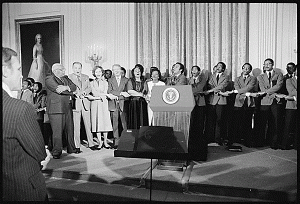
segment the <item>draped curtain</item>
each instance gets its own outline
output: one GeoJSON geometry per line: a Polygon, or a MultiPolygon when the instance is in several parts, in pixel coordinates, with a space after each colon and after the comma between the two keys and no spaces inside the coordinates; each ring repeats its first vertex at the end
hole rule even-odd
{"type": "Polygon", "coordinates": [[[248,43],[248,4],[244,3],[137,3],[137,55],[138,63],[144,65],[147,74],[151,66],[155,66],[159,68],[163,74],[169,74],[171,66],[177,62],[182,62],[186,68],[186,73],[189,77],[192,65],[197,65],[208,74],[219,61],[223,61],[227,66],[226,72],[233,81],[236,76],[241,74],[241,68],[244,63],[248,61],[248,43]]]}

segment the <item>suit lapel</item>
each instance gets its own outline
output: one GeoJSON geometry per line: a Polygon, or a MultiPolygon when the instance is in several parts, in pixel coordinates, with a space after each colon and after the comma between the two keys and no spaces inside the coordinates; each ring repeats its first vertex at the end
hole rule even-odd
{"type": "MultiPolygon", "coordinates": [[[[270,85],[269,82],[269,80],[267,74],[268,73],[264,73],[263,75],[263,79],[265,84],[270,85]]],[[[271,77],[272,79],[272,76],[271,77]]]]}

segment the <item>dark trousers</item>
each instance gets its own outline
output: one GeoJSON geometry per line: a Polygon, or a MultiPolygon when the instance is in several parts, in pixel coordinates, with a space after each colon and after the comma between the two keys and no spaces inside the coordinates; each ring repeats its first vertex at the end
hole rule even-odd
{"type": "Polygon", "coordinates": [[[264,138],[266,140],[267,144],[268,145],[273,146],[277,145],[282,142],[281,141],[281,134],[279,130],[282,130],[282,121],[280,120],[282,115],[282,108],[281,104],[277,104],[275,99],[271,105],[261,105],[260,110],[260,117],[259,121],[260,121],[259,133],[258,133],[260,138],[264,138]],[[266,131],[266,127],[267,129],[267,134],[266,131]]]}
{"type": "Polygon", "coordinates": [[[297,109],[286,109],[285,116],[285,125],[283,138],[281,143],[283,148],[287,148],[291,143],[293,144],[294,148],[297,148],[297,124],[298,126],[297,119],[298,121],[297,109]]]}
{"type": "Polygon", "coordinates": [[[205,115],[205,111],[206,107],[204,106],[198,106],[196,105],[192,111],[191,113],[190,126],[189,137],[188,146],[188,150],[191,161],[192,160],[200,161],[201,160],[206,160],[207,154],[207,142],[204,133],[205,115]]]}
{"type": "Polygon", "coordinates": [[[74,131],[73,116],[72,108],[71,103],[67,112],[63,114],[49,114],[49,118],[53,134],[52,137],[53,146],[52,151],[52,155],[55,155],[60,156],[62,152],[63,145],[62,142],[62,136],[64,131],[66,137],[67,143],[67,153],[71,153],[75,152],[74,131]]]}
{"type": "Polygon", "coordinates": [[[231,144],[237,142],[235,143],[240,143],[243,138],[244,140],[244,144],[249,147],[252,143],[252,118],[254,111],[254,107],[248,107],[247,104],[247,100],[246,103],[241,107],[234,107],[234,111],[233,116],[234,114],[232,126],[235,128],[233,128],[233,132],[230,136],[229,134],[229,139],[228,143],[231,144]]]}
{"type": "Polygon", "coordinates": [[[118,145],[119,143],[119,136],[120,138],[119,131],[119,117],[121,120],[123,130],[127,130],[126,115],[126,113],[118,109],[114,111],[109,112],[111,113],[111,114],[113,130],[114,144],[114,145],[118,145]]]}
{"type": "Polygon", "coordinates": [[[216,104],[218,105],[209,105],[207,106],[208,110],[206,123],[205,128],[205,133],[208,140],[208,143],[215,142],[220,142],[225,138],[226,134],[226,129],[225,113],[224,115],[225,111],[226,105],[220,105],[216,104]]]}

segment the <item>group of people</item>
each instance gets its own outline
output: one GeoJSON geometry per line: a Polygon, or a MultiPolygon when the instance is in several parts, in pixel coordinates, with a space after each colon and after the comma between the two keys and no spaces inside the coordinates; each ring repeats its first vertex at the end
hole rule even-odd
{"type": "Polygon", "coordinates": [[[63,145],[63,135],[67,142],[67,153],[80,153],[81,140],[80,135],[81,118],[83,118],[89,148],[93,150],[104,148],[118,148],[121,131],[129,129],[138,129],[142,126],[153,125],[153,112],[149,106],[153,86],[169,86],[186,85],[191,86],[195,102],[195,106],[191,113],[188,149],[193,160],[197,160],[200,142],[231,146],[235,143],[242,143],[249,147],[269,146],[273,149],[297,149],[297,65],[288,62],[286,76],[274,70],[274,61],[269,58],[264,61],[263,73],[256,77],[251,75],[252,65],[246,62],[242,67],[242,74],[235,79],[234,83],[230,83],[229,78],[224,72],[226,68],[225,63],[219,62],[214,68],[214,73],[207,77],[201,70],[199,66],[192,66],[190,78],[185,77],[185,66],[177,61],[171,68],[172,75],[163,79],[160,70],[156,67],[151,67],[149,80],[143,76],[144,67],[138,64],[131,70],[131,78],[124,77],[127,71],[118,64],[114,64],[111,70],[105,70],[100,66],[95,66],[92,71],[94,79],[82,73],[82,65],[79,61],[72,64],[73,72],[67,76],[63,65],[58,63],[52,64],[52,74],[45,78],[45,90],[39,81],[29,78],[23,81],[21,91],[19,83],[22,77],[21,67],[17,57],[17,53],[9,48],[2,48],[3,119],[3,187],[5,200],[47,200],[45,180],[40,170],[47,165],[47,151],[44,146],[48,141],[42,134],[44,121],[47,114],[53,132],[51,140],[51,152],[54,159],[59,159],[62,153],[63,145]],[[17,99],[13,97],[12,91],[19,91],[17,99]],[[108,133],[113,132],[113,141],[109,141],[108,133]],[[93,141],[94,133],[98,139],[98,145],[93,141]]]}
{"type": "Polygon", "coordinates": [[[163,79],[160,70],[156,67],[150,67],[150,78],[146,79],[143,74],[145,68],[139,63],[131,70],[131,78],[125,77],[126,69],[117,64],[113,65],[111,69],[104,70],[101,66],[95,66],[92,71],[94,79],[90,79],[88,75],[82,74],[82,65],[79,61],[72,64],[73,73],[65,76],[65,68],[60,64],[53,64],[52,69],[52,75],[47,76],[45,80],[46,92],[42,91],[42,83],[34,82],[29,78],[24,80],[19,98],[33,104],[39,116],[38,121],[43,132],[43,115],[46,109],[53,132],[51,142],[45,137],[45,142],[51,143],[52,158],[60,158],[63,148],[62,139],[64,133],[67,143],[67,153],[80,153],[81,140],[80,131],[82,117],[85,128],[88,146],[92,150],[99,150],[103,148],[117,149],[122,130],[133,129],[138,129],[142,126],[153,125],[153,112],[149,106],[153,86],[163,86],[190,85],[194,94],[195,106],[191,114],[189,140],[189,152],[197,157],[197,144],[202,143],[231,146],[235,143],[241,143],[248,147],[254,147],[269,146],[274,149],[288,149],[297,147],[296,127],[297,91],[297,66],[293,63],[288,63],[287,68],[288,73],[284,76],[279,72],[274,71],[274,61],[270,58],[265,60],[262,74],[256,77],[250,75],[252,68],[251,63],[245,63],[242,67],[242,74],[230,84],[229,78],[225,73],[226,63],[220,62],[214,67],[214,72],[209,76],[205,75],[199,66],[192,66],[190,78],[185,77],[185,68],[183,64],[178,62],[172,66],[171,75],[163,79]],[[108,137],[108,132],[112,132],[113,140],[108,137]],[[98,141],[93,141],[95,135],[98,141]]]}

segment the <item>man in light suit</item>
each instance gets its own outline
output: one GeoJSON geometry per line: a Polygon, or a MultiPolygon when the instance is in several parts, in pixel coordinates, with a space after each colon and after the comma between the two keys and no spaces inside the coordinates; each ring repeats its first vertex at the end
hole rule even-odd
{"type": "Polygon", "coordinates": [[[279,128],[281,127],[282,121],[280,120],[282,113],[280,106],[281,106],[281,102],[280,98],[276,98],[276,94],[278,94],[282,86],[283,82],[283,74],[275,72],[273,68],[275,62],[269,58],[264,61],[264,68],[266,72],[258,76],[257,78],[260,90],[262,92],[266,95],[262,97],[260,110],[261,112],[259,132],[259,139],[262,140],[266,139],[272,149],[277,149],[279,144],[281,141],[279,128]],[[268,130],[267,139],[265,136],[265,129],[268,122],[268,130]]]}
{"type": "Polygon", "coordinates": [[[90,101],[84,96],[88,95],[91,91],[91,86],[89,81],[89,77],[88,75],[82,74],[82,64],[79,62],[74,62],[72,66],[73,70],[73,73],[69,74],[69,76],[68,76],[76,86],[77,87],[75,93],[74,91],[75,97],[75,109],[73,109],[74,129],[74,139],[77,153],[81,153],[80,148],[81,143],[80,138],[80,134],[81,116],[83,117],[83,121],[85,126],[86,134],[88,142],[88,145],[91,150],[98,150],[98,149],[94,144],[93,140],[93,136],[91,132],[91,124],[90,105],[90,101]]]}
{"type": "Polygon", "coordinates": [[[59,159],[62,153],[63,144],[62,143],[62,136],[64,131],[67,141],[67,154],[76,153],[76,149],[74,141],[74,129],[72,107],[72,98],[73,94],[76,90],[76,86],[65,74],[65,68],[60,63],[55,63],[52,67],[52,75],[47,76],[45,80],[45,84],[47,89],[47,111],[53,133],[52,139],[53,143],[52,155],[54,159],[59,159]]]}
{"type": "Polygon", "coordinates": [[[189,148],[190,159],[198,161],[202,159],[204,154],[207,154],[207,142],[204,136],[205,112],[206,105],[204,95],[204,87],[206,84],[206,78],[203,72],[202,74],[199,66],[193,66],[191,72],[191,76],[188,80],[188,84],[192,86],[192,91],[194,96],[195,102],[195,106],[191,113],[189,139],[188,150],[189,148]]]}
{"type": "Polygon", "coordinates": [[[229,92],[230,94],[234,93],[238,95],[235,96],[234,110],[234,114],[233,123],[235,127],[232,135],[229,135],[229,140],[227,145],[229,146],[236,142],[240,142],[241,137],[242,135],[246,146],[248,147],[252,146],[252,116],[254,112],[255,104],[254,97],[250,95],[255,91],[255,86],[257,82],[256,77],[250,75],[252,69],[252,65],[246,62],[242,67],[242,75],[235,79],[234,86],[235,90],[229,92]]]}
{"type": "Polygon", "coordinates": [[[172,76],[167,78],[166,86],[167,85],[187,85],[187,79],[185,75],[184,74],[185,69],[184,65],[178,62],[172,66],[172,76]]]}
{"type": "Polygon", "coordinates": [[[228,76],[224,74],[226,67],[225,63],[219,61],[216,68],[216,73],[212,74],[209,79],[208,84],[208,91],[205,92],[206,96],[208,93],[208,112],[206,126],[206,136],[208,140],[208,143],[218,143],[218,145],[223,145],[223,140],[226,135],[226,129],[224,118],[224,112],[226,107],[227,101],[226,96],[221,95],[220,92],[225,92],[225,89],[228,83],[228,76]]]}
{"type": "Polygon", "coordinates": [[[119,123],[118,121],[120,117],[122,125],[124,131],[128,130],[127,129],[126,115],[124,108],[124,101],[126,97],[129,97],[129,94],[127,92],[127,88],[128,78],[122,77],[121,74],[121,66],[115,63],[112,67],[113,77],[109,79],[108,80],[108,93],[114,96],[108,102],[108,106],[111,113],[114,141],[114,149],[117,149],[119,142],[119,132],[118,127],[119,123]]]}
{"type": "Polygon", "coordinates": [[[13,98],[12,91],[19,91],[21,87],[22,70],[16,52],[9,48],[2,48],[2,106],[3,119],[2,128],[2,155],[2,199],[5,201],[43,201],[47,200],[47,196],[45,179],[41,171],[42,167],[41,162],[46,158],[46,154],[43,137],[37,121],[36,120],[36,114],[33,106],[26,102],[18,99],[13,98]]]}
{"type": "Polygon", "coordinates": [[[296,67],[293,77],[286,80],[286,88],[288,92],[288,96],[286,98],[287,102],[286,105],[285,122],[285,126],[283,138],[280,148],[286,150],[284,149],[289,149],[291,148],[290,143],[293,143],[293,148],[297,150],[297,139],[298,135],[297,134],[298,122],[297,124],[298,119],[297,110],[297,69],[296,67]],[[295,133],[293,134],[294,138],[290,138],[290,132],[291,132],[295,133]],[[290,141],[290,139],[294,140],[295,141],[290,141]]]}
{"type": "Polygon", "coordinates": [[[33,94],[31,90],[31,86],[32,86],[31,82],[28,80],[24,80],[22,84],[22,89],[18,94],[17,98],[27,102],[33,105],[34,104],[33,101],[33,94]]]}

